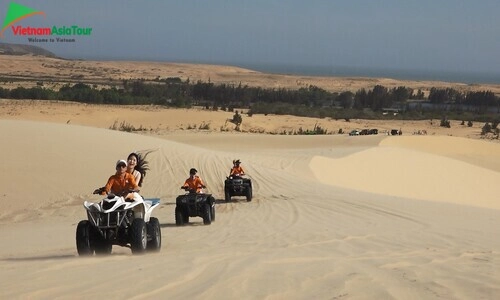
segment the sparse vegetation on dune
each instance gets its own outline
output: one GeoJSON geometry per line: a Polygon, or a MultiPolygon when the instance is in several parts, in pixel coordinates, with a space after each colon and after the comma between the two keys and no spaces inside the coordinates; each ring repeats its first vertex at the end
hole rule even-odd
{"type": "Polygon", "coordinates": [[[152,129],[148,129],[144,128],[141,124],[139,127],[135,127],[135,126],[125,121],[119,122],[118,120],[114,120],[116,121],[109,127],[109,129],[114,130],[129,132],[143,131],[147,131],[152,129]]]}

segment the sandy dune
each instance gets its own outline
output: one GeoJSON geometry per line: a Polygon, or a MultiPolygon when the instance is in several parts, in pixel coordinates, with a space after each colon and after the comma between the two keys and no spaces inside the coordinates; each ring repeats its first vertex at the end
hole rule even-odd
{"type": "MultiPolygon", "coordinates": [[[[91,298],[170,299],[496,299],[500,293],[500,204],[496,199],[499,194],[500,143],[460,137],[474,132],[452,136],[437,134],[431,136],[279,136],[229,132],[180,130],[177,123],[154,112],[116,110],[125,121],[141,115],[144,126],[165,126],[160,130],[135,134],[107,129],[114,119],[104,119],[103,114],[89,106],[65,113],[47,106],[34,112],[2,106],[0,118],[1,153],[4,160],[0,168],[1,183],[0,239],[1,299],[87,299],[91,298]],[[153,213],[161,222],[163,245],[160,253],[134,256],[129,249],[114,246],[111,256],[83,258],[77,256],[75,241],[76,224],[86,217],[82,204],[84,200],[99,200],[99,196],[90,195],[94,188],[101,186],[114,171],[114,162],[132,150],[155,150],[149,157],[150,168],[141,193],[146,197],[159,197],[162,205],[153,213]],[[201,218],[193,218],[189,225],[176,228],[174,220],[175,199],[190,167],[196,167],[216,198],[216,222],[204,227],[201,218]],[[254,184],[254,199],[251,203],[241,199],[226,203],[222,201],[223,182],[233,158],[240,158],[254,184]]],[[[178,118],[187,118],[190,112],[175,111],[178,118]]],[[[226,116],[211,115],[214,123],[223,121],[226,116]]],[[[196,115],[196,123],[209,117],[196,115]]]]}
{"type": "Polygon", "coordinates": [[[460,91],[490,91],[500,95],[500,84],[471,84],[436,81],[410,80],[400,80],[388,78],[306,76],[283,74],[269,74],[233,66],[160,62],[136,61],[104,61],[70,60],[26,55],[22,56],[0,55],[0,77],[22,79],[22,82],[4,82],[4,87],[13,88],[19,86],[36,86],[37,82],[43,82],[45,87],[58,88],[68,82],[81,81],[99,85],[120,84],[123,79],[140,79],[153,80],[159,78],[179,77],[183,80],[211,82],[222,84],[246,85],[255,87],[297,89],[313,85],[332,92],[357,91],[363,88],[370,89],[377,85],[381,85],[390,89],[404,86],[412,88],[416,91],[420,88],[426,95],[432,87],[441,88],[453,88],[460,91]]]}
{"type": "MultiPolygon", "coordinates": [[[[457,138],[414,137],[404,140],[399,137],[387,137],[380,146],[361,151],[345,157],[334,159],[321,156],[312,157],[311,166],[315,175],[322,183],[380,194],[384,194],[416,199],[439,201],[490,208],[500,209],[500,201],[498,201],[500,176],[499,169],[492,170],[476,164],[473,160],[465,161],[457,160],[451,155],[444,155],[442,150],[439,154],[419,151],[407,148],[406,142],[410,143],[416,140],[422,145],[436,144],[436,148],[445,149],[450,143],[457,142],[457,138]],[[388,143],[394,146],[383,146],[388,143]],[[384,171],[383,176],[380,170],[384,171]]],[[[462,140],[457,147],[465,148],[471,144],[480,149],[482,145],[486,149],[492,144],[482,141],[478,143],[468,140],[462,140]]],[[[496,167],[493,163],[491,167],[496,167]]]]}

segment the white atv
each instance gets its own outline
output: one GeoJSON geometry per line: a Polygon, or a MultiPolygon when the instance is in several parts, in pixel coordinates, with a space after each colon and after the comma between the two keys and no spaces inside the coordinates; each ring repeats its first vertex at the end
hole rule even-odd
{"type": "Polygon", "coordinates": [[[83,220],[79,222],[76,230],[76,245],[79,256],[90,256],[94,254],[107,254],[111,253],[112,245],[117,245],[126,247],[130,247],[133,254],[139,254],[147,251],[160,251],[161,245],[161,237],[160,224],[157,218],[151,216],[153,209],[159,205],[159,199],[155,198],[151,199],[144,199],[138,194],[134,192],[134,200],[129,199],[125,200],[124,197],[110,194],[98,203],[94,203],[86,201],[83,204],[87,212],[88,220],[83,220]]]}

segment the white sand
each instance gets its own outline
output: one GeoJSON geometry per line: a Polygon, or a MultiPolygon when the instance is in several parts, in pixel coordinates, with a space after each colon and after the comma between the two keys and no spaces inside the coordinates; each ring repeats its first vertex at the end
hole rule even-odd
{"type": "MultiPolygon", "coordinates": [[[[500,144],[450,136],[350,137],[345,135],[327,136],[277,136],[211,132],[165,131],[152,132],[148,136],[108,130],[109,121],[98,117],[102,113],[93,110],[87,124],[65,124],[68,116],[45,108],[53,114],[42,119],[20,113],[16,116],[0,115],[1,154],[0,225],[0,299],[293,299],[497,299],[500,292],[500,206],[495,198],[499,194],[500,144]],[[142,192],[144,197],[161,197],[161,205],[153,214],[161,223],[163,245],[160,253],[133,256],[129,249],[115,246],[110,256],[86,258],[77,257],[75,243],[76,224],[86,217],[82,204],[84,200],[98,200],[100,196],[90,195],[94,188],[102,186],[114,170],[114,163],[132,150],[155,149],[149,157],[151,171],[147,174],[142,192]],[[196,167],[218,201],[216,207],[216,221],[209,226],[204,226],[200,217],[187,226],[176,228],[174,220],[175,199],[190,167],[196,167]],[[240,158],[254,184],[254,200],[248,203],[243,199],[228,203],[223,203],[223,181],[234,158],[240,158]]],[[[120,116],[127,120],[133,119],[133,114],[120,111],[120,116]]],[[[162,118],[162,123],[173,128],[179,124],[162,118]]],[[[86,112],[80,109],[69,113],[76,117],[86,112]]],[[[186,117],[177,111],[179,118],[186,117]]]]}

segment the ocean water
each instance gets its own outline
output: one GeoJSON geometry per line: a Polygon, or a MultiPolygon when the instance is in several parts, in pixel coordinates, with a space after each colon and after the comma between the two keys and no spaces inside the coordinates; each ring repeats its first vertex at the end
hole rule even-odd
{"type": "Polygon", "coordinates": [[[405,70],[374,68],[363,68],[339,66],[306,66],[279,64],[235,64],[237,66],[267,73],[296,75],[313,76],[330,76],[353,77],[381,77],[402,80],[410,80],[455,82],[469,84],[500,84],[500,72],[496,73],[466,72],[441,71],[421,70],[405,70]]]}
{"type": "MultiPolygon", "coordinates": [[[[230,65],[244,68],[266,73],[296,75],[311,76],[329,76],[352,77],[365,77],[378,78],[382,77],[403,80],[432,81],[439,81],[469,84],[500,84],[500,70],[497,72],[468,72],[450,71],[394,69],[386,68],[376,68],[341,66],[319,66],[288,64],[270,63],[255,63],[213,60],[192,60],[169,58],[171,59],[160,59],[157,61],[163,61],[185,63],[217,64],[224,65],[230,65]]],[[[85,59],[106,60],[122,60],[151,61],[151,59],[141,58],[131,58],[127,57],[119,58],[115,56],[111,57],[89,57],[85,59]]]]}

